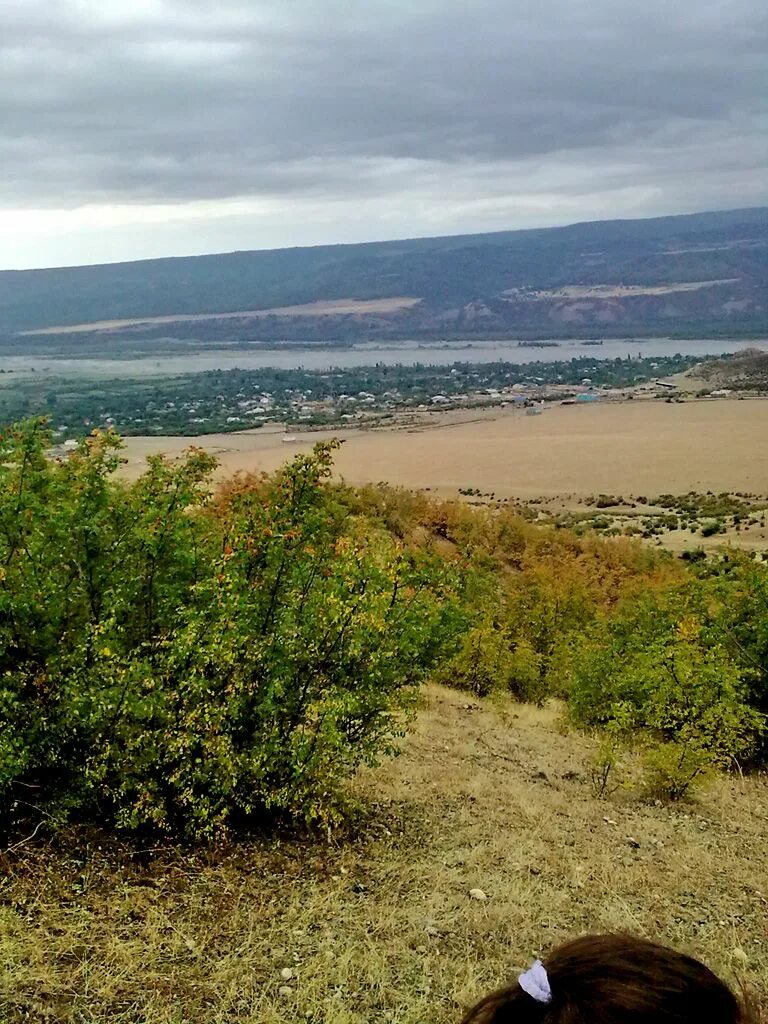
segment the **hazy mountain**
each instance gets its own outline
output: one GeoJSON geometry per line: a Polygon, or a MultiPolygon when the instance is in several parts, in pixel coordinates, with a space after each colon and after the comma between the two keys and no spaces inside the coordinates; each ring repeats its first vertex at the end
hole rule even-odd
{"type": "MultiPolygon", "coordinates": [[[[583,223],[561,228],[224,254],[54,269],[0,272],[0,335],[18,346],[19,332],[98,321],[266,310],[326,300],[405,298],[415,300],[351,312],[343,307],[245,317],[124,326],[98,332],[100,344],[157,336],[217,341],[254,341],[283,338],[438,337],[504,334],[655,333],[677,330],[711,332],[764,330],[768,324],[768,207],[653,219],[583,223]]],[[[62,335],[35,335],[24,342],[35,346],[62,335]]],[[[76,334],[84,343],[94,344],[93,331],[76,334]]]]}

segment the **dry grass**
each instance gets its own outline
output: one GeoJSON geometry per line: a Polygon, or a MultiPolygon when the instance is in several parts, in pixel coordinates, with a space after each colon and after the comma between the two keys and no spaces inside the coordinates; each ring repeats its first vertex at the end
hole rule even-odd
{"type": "Polygon", "coordinates": [[[593,797],[589,769],[591,742],[558,730],[556,711],[487,703],[469,706],[459,693],[433,687],[402,757],[360,778],[359,793],[374,807],[358,835],[330,842],[254,841],[206,854],[165,851],[138,853],[70,840],[65,849],[27,852],[22,860],[7,858],[0,888],[0,1019],[110,1024],[243,1024],[247,1022],[387,1022],[455,1021],[466,1004],[554,943],[584,930],[623,929],[658,938],[699,955],[732,979],[737,975],[764,991],[768,985],[768,794],[764,780],[724,780],[696,804],[674,808],[648,806],[624,791],[603,802],[593,797]],[[488,893],[484,903],[467,896],[475,886],[488,893]],[[285,967],[295,973],[289,982],[280,978],[285,967]]]}

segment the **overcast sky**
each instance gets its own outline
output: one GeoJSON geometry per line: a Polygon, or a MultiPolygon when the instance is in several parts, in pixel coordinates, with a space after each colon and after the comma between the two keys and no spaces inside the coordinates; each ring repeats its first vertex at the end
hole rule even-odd
{"type": "Polygon", "coordinates": [[[258,0],[1,0],[0,5],[0,267],[52,266],[155,256],[489,230],[768,204],[768,3],[764,0],[258,0]]]}

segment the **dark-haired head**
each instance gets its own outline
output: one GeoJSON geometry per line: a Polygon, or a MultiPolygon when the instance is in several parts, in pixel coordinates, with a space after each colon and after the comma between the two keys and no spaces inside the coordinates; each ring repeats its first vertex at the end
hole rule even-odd
{"type": "Polygon", "coordinates": [[[532,996],[517,982],[486,997],[465,1016],[463,1024],[749,1024],[749,1016],[743,1004],[725,983],[696,959],[648,941],[622,935],[595,935],[576,939],[557,948],[544,961],[544,981],[548,988],[546,999],[524,980],[523,984],[536,992],[532,996]]]}

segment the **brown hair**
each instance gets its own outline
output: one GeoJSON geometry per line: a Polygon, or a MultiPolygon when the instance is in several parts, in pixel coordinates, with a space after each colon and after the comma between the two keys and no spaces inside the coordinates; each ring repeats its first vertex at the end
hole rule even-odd
{"type": "Polygon", "coordinates": [[[624,935],[592,935],[571,941],[555,949],[544,961],[552,995],[550,1003],[537,1002],[516,982],[485,997],[465,1016],[463,1024],[749,1024],[750,1016],[745,1005],[711,970],[695,959],[654,943],[624,935]]]}

